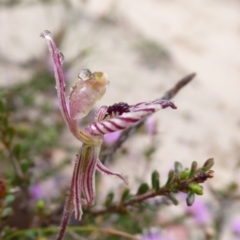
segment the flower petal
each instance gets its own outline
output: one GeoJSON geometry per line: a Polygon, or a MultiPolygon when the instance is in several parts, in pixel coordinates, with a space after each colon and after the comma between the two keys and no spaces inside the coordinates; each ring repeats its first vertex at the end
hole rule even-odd
{"type": "MultiPolygon", "coordinates": [[[[83,156],[84,154],[86,159],[84,166],[84,167],[82,170],[82,191],[87,203],[87,205],[92,205],[95,199],[95,177],[96,167],[98,156],[100,151],[100,147],[86,146],[86,153],[84,148],[83,156]]],[[[85,148],[85,146],[82,147],[85,148]]]]}
{"type": "Polygon", "coordinates": [[[101,161],[98,158],[97,162],[97,166],[96,166],[98,171],[101,171],[99,172],[104,173],[108,175],[112,175],[118,177],[122,180],[123,180],[126,185],[128,185],[128,179],[124,177],[120,174],[115,172],[113,172],[103,165],[101,161]]]}
{"type": "Polygon", "coordinates": [[[75,218],[80,221],[83,213],[82,210],[82,205],[91,205],[93,202],[95,198],[95,176],[96,166],[98,161],[98,157],[100,149],[100,147],[96,147],[87,145],[84,144],[81,148],[78,155],[77,154],[77,159],[75,163],[73,178],[73,201],[75,213],[75,218]],[[82,198],[82,194],[84,195],[85,199],[82,198]]]}
{"type": "Polygon", "coordinates": [[[103,120],[107,112],[108,107],[106,106],[102,106],[96,113],[95,117],[95,121],[99,122],[103,120]]]}
{"type": "Polygon", "coordinates": [[[83,212],[82,211],[82,201],[81,197],[82,183],[81,178],[82,178],[81,174],[81,170],[83,166],[84,161],[83,160],[81,157],[82,148],[81,147],[79,154],[75,163],[74,171],[73,176],[73,200],[75,215],[75,219],[79,220],[80,221],[82,217],[83,212]]]}
{"type": "Polygon", "coordinates": [[[51,37],[51,33],[47,30],[46,30],[39,36],[44,38],[46,38],[45,39],[47,43],[50,54],[53,62],[53,66],[56,83],[56,88],[58,97],[60,104],[60,109],[63,117],[67,125],[71,131],[74,130],[73,133],[75,136],[75,128],[73,128],[74,123],[72,121],[69,115],[69,107],[65,94],[65,84],[63,71],[62,66],[62,62],[61,60],[63,57],[62,53],[58,50],[55,44],[55,43],[51,37]]]}
{"type": "Polygon", "coordinates": [[[85,128],[85,130],[88,134],[93,135],[102,135],[108,133],[117,131],[122,130],[129,127],[133,125],[145,117],[152,114],[157,111],[163,108],[170,107],[176,110],[176,106],[171,102],[166,100],[156,100],[156,101],[141,103],[135,105],[130,108],[130,112],[126,112],[121,115],[115,117],[108,120],[103,121],[99,122],[94,122],[90,125],[85,128]]]}

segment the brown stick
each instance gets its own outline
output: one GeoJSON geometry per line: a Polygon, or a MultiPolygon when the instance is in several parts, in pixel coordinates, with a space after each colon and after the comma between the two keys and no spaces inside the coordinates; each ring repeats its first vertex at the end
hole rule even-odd
{"type": "MultiPolygon", "coordinates": [[[[143,119],[133,126],[123,131],[116,143],[102,156],[101,157],[103,163],[108,163],[112,158],[117,149],[120,148],[123,143],[132,135],[143,125],[147,118],[145,118],[143,119]]],[[[179,91],[180,90],[188,84],[196,75],[195,73],[192,73],[179,80],[176,85],[165,93],[160,99],[163,100],[169,100],[173,98],[179,91]]]]}

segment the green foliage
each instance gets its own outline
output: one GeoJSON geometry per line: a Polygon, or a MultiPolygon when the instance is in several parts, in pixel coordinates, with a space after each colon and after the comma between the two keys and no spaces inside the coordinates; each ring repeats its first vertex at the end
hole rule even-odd
{"type": "Polygon", "coordinates": [[[147,183],[142,183],[139,187],[137,193],[137,195],[140,195],[146,193],[149,189],[149,187],[147,183]]]}
{"type": "Polygon", "coordinates": [[[158,190],[159,192],[160,187],[159,174],[156,170],[152,172],[152,189],[157,192],[158,190]]]}
{"type": "Polygon", "coordinates": [[[122,202],[123,202],[129,199],[130,197],[130,191],[128,188],[124,190],[122,194],[121,201],[122,202]]]}
{"type": "Polygon", "coordinates": [[[188,206],[192,206],[194,202],[195,198],[195,194],[193,192],[189,191],[187,197],[186,202],[188,206]]]}
{"type": "Polygon", "coordinates": [[[114,197],[114,193],[113,192],[109,192],[107,196],[105,201],[105,205],[106,207],[110,206],[113,202],[114,197]]]}
{"type": "Polygon", "coordinates": [[[8,217],[12,215],[13,215],[13,209],[11,207],[7,207],[3,209],[1,213],[1,218],[3,219],[8,217]]]}

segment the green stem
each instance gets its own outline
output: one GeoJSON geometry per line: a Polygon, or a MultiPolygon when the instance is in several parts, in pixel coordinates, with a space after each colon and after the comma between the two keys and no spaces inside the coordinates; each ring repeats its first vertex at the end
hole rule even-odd
{"type": "MultiPolygon", "coordinates": [[[[120,231],[114,229],[108,228],[100,228],[92,226],[89,226],[85,227],[68,227],[69,230],[76,232],[100,232],[108,234],[116,235],[121,236],[126,238],[135,240],[139,240],[140,239],[131,234],[120,231]]],[[[41,232],[45,234],[45,235],[49,235],[55,233],[59,231],[59,228],[57,227],[47,227],[49,228],[44,228],[26,229],[20,230],[10,234],[4,238],[6,239],[4,240],[9,240],[13,239],[17,237],[23,236],[29,231],[38,233],[41,232]]]]}

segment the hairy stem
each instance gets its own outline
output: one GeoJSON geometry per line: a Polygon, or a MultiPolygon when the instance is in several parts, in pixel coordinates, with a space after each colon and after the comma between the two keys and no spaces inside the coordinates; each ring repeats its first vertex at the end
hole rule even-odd
{"type": "Polygon", "coordinates": [[[51,37],[51,33],[47,30],[46,30],[39,36],[42,37],[46,40],[51,57],[53,62],[54,70],[54,74],[56,82],[56,88],[61,112],[66,124],[74,136],[81,141],[85,138],[85,141],[89,140],[89,136],[84,133],[78,129],[77,120],[74,119],[70,117],[69,110],[69,105],[67,99],[66,101],[65,87],[65,83],[63,71],[62,66],[64,56],[63,55],[57,48],[55,43],[51,37]]]}
{"type": "Polygon", "coordinates": [[[57,236],[56,240],[61,240],[63,237],[66,231],[71,214],[73,211],[74,207],[73,203],[74,193],[74,178],[76,174],[76,166],[78,158],[78,154],[74,165],[74,172],[72,178],[70,187],[68,195],[66,201],[64,209],[64,212],[62,220],[60,227],[60,230],[57,236]]]}

